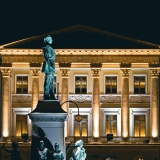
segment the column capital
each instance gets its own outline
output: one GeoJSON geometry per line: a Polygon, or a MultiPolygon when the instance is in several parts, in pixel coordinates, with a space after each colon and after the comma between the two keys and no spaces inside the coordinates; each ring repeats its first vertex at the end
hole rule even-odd
{"type": "Polygon", "coordinates": [[[68,68],[60,68],[61,73],[62,77],[68,78],[69,73],[70,69],[68,68]]]}
{"type": "Polygon", "coordinates": [[[158,78],[159,74],[159,69],[157,68],[152,68],[150,69],[151,77],[152,78],[158,78]]]}
{"type": "Polygon", "coordinates": [[[32,75],[32,76],[37,77],[39,76],[40,68],[30,68],[32,75]]]}
{"type": "Polygon", "coordinates": [[[91,68],[92,73],[93,77],[97,77],[98,79],[101,69],[102,68],[91,68]]]}
{"type": "Polygon", "coordinates": [[[129,77],[129,75],[130,69],[128,68],[122,68],[120,70],[123,78],[124,77],[129,77]]]}
{"type": "Polygon", "coordinates": [[[10,67],[0,67],[0,71],[2,72],[2,76],[5,77],[6,76],[10,76],[11,74],[12,68],[10,67]]]}

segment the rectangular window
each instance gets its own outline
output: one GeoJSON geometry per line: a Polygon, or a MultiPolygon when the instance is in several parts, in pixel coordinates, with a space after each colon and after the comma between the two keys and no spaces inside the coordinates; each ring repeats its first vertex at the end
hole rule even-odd
{"type": "Polygon", "coordinates": [[[24,133],[27,133],[27,115],[16,115],[16,136],[20,136],[24,133]]]}
{"type": "Polygon", "coordinates": [[[146,128],[145,130],[146,127],[145,120],[145,115],[134,115],[134,136],[137,137],[145,137],[146,132],[146,128]]]}
{"type": "Polygon", "coordinates": [[[105,79],[105,93],[108,94],[117,94],[117,76],[106,76],[105,79]]]}
{"type": "Polygon", "coordinates": [[[117,115],[106,115],[106,135],[109,134],[113,134],[113,136],[117,136],[117,115]]]}
{"type": "Polygon", "coordinates": [[[75,79],[75,94],[86,94],[87,92],[87,77],[85,76],[76,76],[75,79]]]}
{"type": "Polygon", "coordinates": [[[74,136],[77,137],[87,137],[88,135],[88,124],[87,126],[88,122],[87,117],[89,116],[85,115],[81,115],[82,117],[82,121],[80,122],[76,122],[74,119],[74,136]]]}
{"type": "Polygon", "coordinates": [[[145,76],[134,76],[134,94],[145,94],[146,91],[145,90],[146,83],[145,80],[145,76]]]}
{"type": "Polygon", "coordinates": [[[19,94],[28,94],[28,76],[17,76],[16,79],[16,93],[19,94]]]}

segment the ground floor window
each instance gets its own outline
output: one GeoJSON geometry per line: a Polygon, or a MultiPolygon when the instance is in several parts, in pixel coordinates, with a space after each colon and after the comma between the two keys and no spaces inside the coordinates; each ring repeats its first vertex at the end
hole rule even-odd
{"type": "Polygon", "coordinates": [[[117,115],[106,115],[106,135],[109,134],[113,134],[113,136],[117,136],[117,115]]]}
{"type": "Polygon", "coordinates": [[[74,119],[74,136],[77,137],[87,137],[88,135],[88,116],[86,115],[82,115],[82,121],[80,122],[76,122],[74,119]]]}
{"type": "Polygon", "coordinates": [[[134,136],[137,137],[145,137],[146,133],[146,128],[145,130],[146,127],[146,123],[145,125],[146,120],[145,119],[145,115],[134,115],[134,136]]]}
{"type": "Polygon", "coordinates": [[[24,133],[28,133],[27,128],[28,128],[27,125],[27,115],[16,115],[16,136],[20,136],[24,133]]]}

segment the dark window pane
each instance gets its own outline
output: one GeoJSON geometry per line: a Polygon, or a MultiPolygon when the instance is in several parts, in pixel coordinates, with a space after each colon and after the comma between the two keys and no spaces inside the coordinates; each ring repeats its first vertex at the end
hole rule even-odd
{"type": "Polygon", "coordinates": [[[117,89],[112,88],[112,93],[116,93],[115,94],[117,93],[117,89]]]}
{"type": "Polygon", "coordinates": [[[106,87],[105,85],[106,89],[106,94],[117,94],[117,76],[106,76],[106,85],[105,83],[106,87]]]}
{"type": "Polygon", "coordinates": [[[86,94],[87,92],[87,77],[85,76],[76,76],[75,79],[75,93],[80,94],[78,93],[83,94],[81,93],[86,94]]]}
{"type": "Polygon", "coordinates": [[[86,88],[82,88],[82,93],[87,93],[86,90],[86,88]]]}
{"type": "Polygon", "coordinates": [[[134,93],[137,94],[145,94],[145,88],[146,84],[145,81],[145,76],[134,76],[134,93]]]}
{"type": "Polygon", "coordinates": [[[17,76],[16,90],[16,93],[19,94],[28,94],[28,76],[17,76]]]}

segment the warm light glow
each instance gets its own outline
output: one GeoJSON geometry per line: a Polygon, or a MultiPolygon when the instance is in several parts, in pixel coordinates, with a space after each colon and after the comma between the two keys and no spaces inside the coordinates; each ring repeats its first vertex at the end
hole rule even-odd
{"type": "Polygon", "coordinates": [[[3,131],[3,137],[8,137],[9,135],[8,131],[3,131]]]}
{"type": "Polygon", "coordinates": [[[152,131],[152,137],[154,138],[158,137],[158,132],[156,131],[152,131]]]}
{"type": "Polygon", "coordinates": [[[75,136],[80,136],[80,123],[79,122],[75,122],[74,135],[75,136]]]}
{"type": "Polygon", "coordinates": [[[87,129],[86,125],[83,125],[82,128],[82,136],[85,137],[87,136],[87,129]]]}
{"type": "Polygon", "coordinates": [[[94,115],[93,124],[93,136],[96,138],[100,137],[99,136],[99,109],[98,105],[96,106],[95,106],[93,114],[94,114],[93,117],[94,115]]]}
{"type": "MultiPolygon", "coordinates": [[[[10,113],[9,115],[10,111],[9,104],[9,99],[8,94],[9,90],[7,88],[5,91],[4,89],[3,100],[3,104],[2,109],[3,107],[3,111],[2,116],[3,114],[2,121],[2,136],[4,137],[8,137],[9,135],[9,131],[10,117],[10,113]]],[[[8,78],[6,81],[5,80],[3,85],[5,86],[8,86],[9,79],[8,81],[8,78]]]]}

